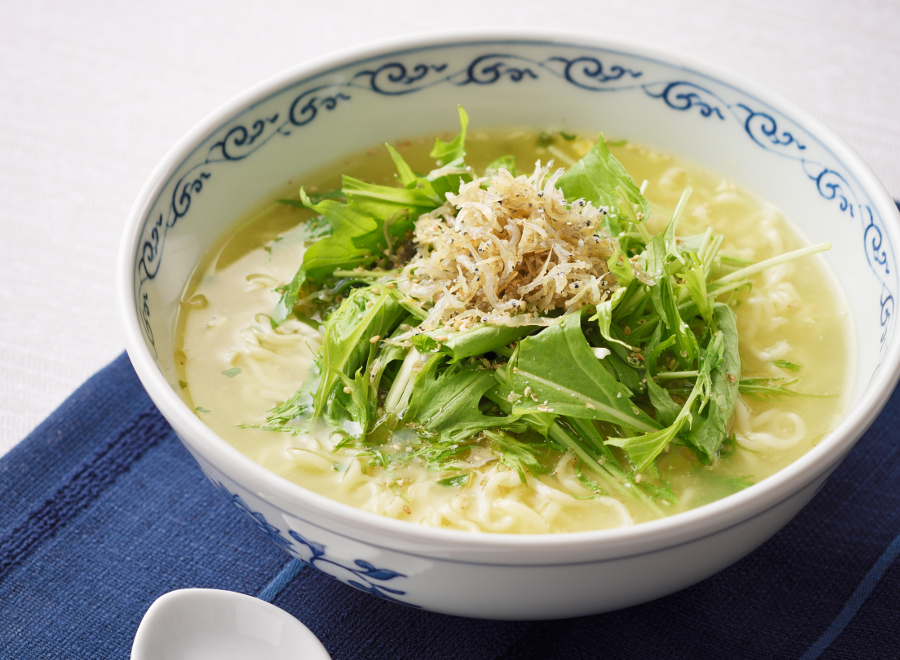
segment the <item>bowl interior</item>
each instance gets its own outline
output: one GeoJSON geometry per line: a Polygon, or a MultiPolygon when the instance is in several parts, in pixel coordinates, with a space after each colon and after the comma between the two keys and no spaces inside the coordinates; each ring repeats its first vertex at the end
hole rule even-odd
{"type": "Polygon", "coordinates": [[[140,326],[143,342],[171,389],[178,390],[174,353],[175,316],[184,284],[204,252],[224,230],[252,206],[289,179],[350,153],[385,141],[457,129],[456,104],[466,107],[475,127],[524,126],[593,132],[636,141],[695,161],[720,172],[783,210],[810,242],[830,241],[836,247],[825,255],[848,301],[856,340],[856,374],[850,410],[888,388],[895,381],[898,362],[893,314],[897,289],[895,208],[873,175],[850,149],[804,112],[761,87],[723,71],[643,47],[613,43],[494,39],[467,40],[439,39],[359,52],[291,71],[255,88],[208,118],[168,155],[136,204],[124,259],[130,271],[125,285],[133,294],[131,317],[140,326]]]}

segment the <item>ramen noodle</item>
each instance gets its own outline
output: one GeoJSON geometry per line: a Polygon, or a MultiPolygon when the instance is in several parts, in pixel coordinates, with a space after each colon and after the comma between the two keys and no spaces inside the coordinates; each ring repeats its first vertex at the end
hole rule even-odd
{"type": "MultiPolygon", "coordinates": [[[[689,448],[669,444],[642,479],[666,486],[667,497],[632,497],[628,490],[641,488],[641,473],[610,489],[585,469],[578,456],[557,446],[545,458],[553,469],[542,471],[518,470],[500,460],[488,445],[473,445],[457,457],[456,472],[441,471],[419,460],[382,467],[373,464],[372,453],[323,424],[295,434],[261,429],[270,410],[295,395],[322,343],[321,319],[289,318],[274,328],[270,318],[280,296],[277,288],[291,281],[314,232],[312,213],[274,200],[294,197],[301,184],[312,194],[337,188],[343,172],[369,182],[391,184],[394,170],[385,148],[358,154],[320,172],[294,180],[247,215],[205,255],[185,291],[178,320],[183,397],[209,427],[243,453],[280,476],[327,497],[370,512],[423,525],[480,532],[547,533],[592,530],[632,524],[688,510],[723,497],[768,477],[809,450],[840,421],[849,389],[851,351],[847,309],[822,259],[809,257],[774,266],[752,276],[752,284],[728,298],[737,320],[742,378],[790,385],[783,396],[757,398],[739,393],[723,450],[705,465],[689,448]],[[462,464],[466,478],[453,481],[462,464]]],[[[725,236],[720,252],[737,261],[758,262],[804,245],[802,240],[778,210],[710,171],[640,146],[627,143],[610,147],[649,199],[651,232],[662,231],[688,186],[693,191],[678,223],[679,235],[700,235],[709,227],[725,236]]],[[[468,137],[466,162],[480,172],[496,155],[511,154],[522,165],[553,159],[556,166],[570,166],[591,149],[592,141],[567,135],[561,140],[526,130],[477,133],[468,137]]],[[[414,169],[429,170],[426,140],[409,140],[394,145],[414,169]]],[[[398,428],[388,442],[395,452],[411,451],[417,441],[415,428],[398,428]]],[[[589,303],[581,296],[570,307],[589,303]]]]}

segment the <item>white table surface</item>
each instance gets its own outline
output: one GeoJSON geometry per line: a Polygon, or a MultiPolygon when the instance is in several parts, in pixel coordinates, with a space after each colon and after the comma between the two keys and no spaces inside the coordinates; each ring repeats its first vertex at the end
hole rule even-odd
{"type": "Polygon", "coordinates": [[[517,26],[607,33],[652,43],[707,59],[760,81],[803,106],[833,128],[863,156],[895,198],[900,198],[900,38],[900,3],[896,0],[770,0],[705,2],[701,0],[556,1],[452,0],[446,2],[263,0],[254,3],[225,0],[130,2],[107,0],[0,2],[0,386],[0,455],[21,440],[85,380],[124,350],[115,298],[114,269],[123,221],[145,178],[168,149],[203,116],[253,83],[306,59],[376,39],[445,28],[517,26]]]}

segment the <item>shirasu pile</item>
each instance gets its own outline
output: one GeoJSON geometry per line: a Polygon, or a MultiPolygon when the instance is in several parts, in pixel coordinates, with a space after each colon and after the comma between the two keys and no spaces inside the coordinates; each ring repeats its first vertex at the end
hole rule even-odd
{"type": "MultiPolygon", "coordinates": [[[[429,312],[419,328],[427,331],[441,327],[461,331],[483,322],[510,326],[553,324],[553,310],[569,312],[608,300],[619,284],[608,263],[614,256],[620,265],[624,263],[617,240],[601,228],[601,220],[608,210],[580,199],[569,205],[555,184],[565,171],[561,168],[547,178],[553,161],[543,166],[537,161],[533,175],[513,177],[506,169],[461,185],[458,194],[447,193],[447,203],[417,220],[413,240],[418,251],[405,267],[399,288],[429,312]]],[[[637,278],[652,284],[652,279],[634,263],[630,264],[637,278]]]]}

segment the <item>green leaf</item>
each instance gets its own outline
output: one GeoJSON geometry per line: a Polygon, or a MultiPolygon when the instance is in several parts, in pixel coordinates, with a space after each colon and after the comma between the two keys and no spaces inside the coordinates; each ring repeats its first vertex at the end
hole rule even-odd
{"type": "MultiPolygon", "coordinates": [[[[571,428],[557,420],[550,430],[550,437],[569,449],[581,460],[583,466],[604,479],[605,483],[621,497],[633,497],[642,502],[659,515],[663,513],[646,493],[643,487],[636,487],[633,477],[625,474],[619,466],[618,461],[612,458],[608,446],[599,452],[586,445],[586,437],[581,432],[573,433],[571,428]]],[[[596,430],[588,431],[592,435],[596,435],[596,430]]]]}
{"type": "Polygon", "coordinates": [[[344,175],[343,180],[343,189],[351,208],[357,212],[370,218],[374,224],[374,228],[378,228],[375,218],[385,221],[400,214],[414,219],[420,215],[435,209],[443,203],[442,199],[430,196],[423,190],[416,188],[411,189],[367,183],[356,178],[344,175]]]}
{"type": "Polygon", "coordinates": [[[273,312],[271,319],[272,326],[276,327],[285,321],[293,311],[298,299],[300,291],[306,280],[306,270],[304,266],[301,266],[290,283],[282,294],[273,312]]]}
{"type": "MultiPolygon", "coordinates": [[[[494,403],[503,414],[515,420],[515,424],[523,424],[542,437],[546,437],[557,415],[549,413],[535,412],[513,413],[513,401],[517,397],[510,387],[504,369],[498,369],[494,373],[497,384],[485,393],[485,397],[494,403]]],[[[511,430],[512,423],[507,423],[505,427],[511,430]]]]}
{"type": "MultiPolygon", "coordinates": [[[[371,264],[378,259],[378,255],[367,249],[359,247],[352,237],[340,236],[332,236],[315,243],[304,253],[304,263],[285,293],[299,292],[306,280],[314,280],[321,281],[330,276],[335,269],[343,268],[350,269],[371,264]]],[[[296,303],[296,293],[294,297],[296,303]]]]}
{"type": "Polygon", "coordinates": [[[346,387],[353,389],[349,381],[356,379],[357,370],[365,371],[377,351],[377,338],[387,337],[397,326],[406,313],[386,288],[366,287],[353,290],[337,309],[326,321],[323,342],[319,352],[321,375],[313,400],[315,419],[327,415],[334,420],[337,415],[330,410],[331,401],[337,396],[337,403],[343,405],[339,391],[346,387]]]}
{"type": "Polygon", "coordinates": [[[227,376],[228,378],[232,378],[240,374],[242,370],[239,368],[235,367],[222,371],[221,374],[227,376]]]}
{"type": "MultiPolygon", "coordinates": [[[[332,233],[332,227],[323,217],[317,216],[301,222],[295,227],[271,243],[271,249],[302,243],[313,243],[332,233]]],[[[297,204],[307,208],[299,200],[297,204]]],[[[295,201],[293,200],[280,200],[283,201],[295,201]]]]}
{"type": "Polygon", "coordinates": [[[639,369],[632,365],[628,360],[628,352],[620,346],[613,344],[609,346],[612,354],[601,360],[601,364],[609,369],[611,367],[612,372],[616,375],[619,381],[632,393],[641,389],[641,383],[644,378],[645,373],[643,369],[639,369]]]}
{"type": "Polygon", "coordinates": [[[456,365],[439,368],[446,359],[445,355],[437,354],[429,359],[415,379],[411,399],[403,418],[405,422],[418,421],[427,431],[440,434],[442,438],[457,441],[467,438],[485,429],[508,423],[510,419],[484,415],[480,408],[481,399],[495,384],[492,370],[479,371],[456,365]]]}
{"type": "Polygon", "coordinates": [[[684,191],[674,212],[672,217],[663,233],[663,238],[667,255],[683,263],[684,259],[681,255],[678,245],[678,240],[676,236],[677,225],[690,197],[692,193],[692,189],[689,185],[684,191]]]}
{"type": "Polygon", "coordinates": [[[683,280],[684,287],[688,290],[702,317],[707,324],[712,323],[712,317],[713,307],[712,302],[708,295],[706,284],[707,280],[707,274],[704,267],[701,263],[694,262],[695,256],[693,253],[688,253],[688,258],[692,264],[688,267],[679,273],[683,280]]]}
{"type": "Polygon", "coordinates": [[[513,407],[516,413],[537,411],[588,419],[603,420],[639,431],[653,431],[659,428],[658,424],[631,401],[629,390],[620,383],[600,364],[583,334],[579,312],[565,316],[539,333],[520,341],[518,353],[510,362],[512,369],[511,387],[521,398],[513,407]]]}
{"type": "Polygon", "coordinates": [[[305,379],[295,394],[288,400],[270,410],[267,416],[266,424],[261,428],[297,433],[306,428],[305,424],[312,418],[314,407],[312,394],[317,390],[321,375],[320,360],[318,355],[310,366],[305,379]]]}
{"type": "Polygon", "coordinates": [[[439,480],[435,483],[439,485],[450,488],[458,488],[467,486],[470,483],[472,474],[471,472],[466,472],[439,480]]]}
{"type": "Polygon", "coordinates": [[[741,378],[739,385],[739,392],[744,395],[759,401],[777,401],[784,397],[809,396],[817,397],[821,395],[804,394],[787,388],[797,383],[801,379],[769,378],[762,377],[760,378],[741,378]]]}
{"type": "Polygon", "coordinates": [[[391,156],[397,170],[397,179],[404,188],[413,188],[416,184],[417,178],[410,167],[396,149],[389,144],[385,144],[388,151],[391,156]]]}
{"type": "Polygon", "coordinates": [[[546,132],[542,131],[539,135],[535,143],[535,147],[547,147],[555,143],[555,138],[550,134],[546,132]]]}
{"type": "Polygon", "coordinates": [[[609,342],[614,342],[621,345],[628,350],[633,350],[632,346],[612,336],[611,330],[613,313],[620,302],[627,293],[627,289],[623,287],[619,287],[614,292],[610,298],[597,305],[595,313],[590,319],[591,321],[596,320],[598,325],[601,336],[609,342]]]}
{"type": "Polygon", "coordinates": [[[650,401],[657,413],[657,420],[666,426],[672,425],[682,408],[674,402],[666,389],[660,386],[650,377],[647,377],[647,384],[650,401]]]}
{"type": "Polygon", "coordinates": [[[662,324],[656,322],[656,326],[648,344],[644,348],[643,352],[648,368],[648,372],[651,377],[657,375],[659,358],[661,354],[675,344],[675,337],[670,335],[665,339],[661,341],[662,331],[662,324]]]}
{"type": "Polygon", "coordinates": [[[683,425],[686,417],[680,416],[673,424],[663,429],[638,436],[623,438],[614,438],[606,440],[606,444],[620,447],[626,450],[629,458],[635,465],[635,472],[642,472],[651,466],[659,454],[663,452],[666,446],[672,442],[683,425]]]}
{"type": "MultiPolygon", "coordinates": [[[[379,390],[382,379],[386,371],[391,364],[396,361],[403,361],[408,353],[408,349],[401,346],[389,344],[385,346],[377,353],[376,358],[369,367],[368,372],[370,394],[371,400],[377,401],[379,397],[379,390]]],[[[400,329],[396,328],[393,334],[395,336],[401,333],[400,329]]]]}
{"type": "Polygon", "coordinates": [[[616,276],[619,287],[628,287],[634,279],[634,272],[632,264],[625,254],[621,251],[620,247],[616,245],[613,253],[607,261],[607,265],[610,272],[616,276]]]}
{"type": "Polygon", "coordinates": [[[597,207],[604,206],[612,211],[618,207],[623,199],[628,208],[620,211],[619,215],[639,222],[649,215],[649,205],[632,178],[621,164],[610,152],[601,133],[594,147],[559,179],[558,186],[563,192],[567,200],[585,199],[597,207]]]}
{"type": "Polygon", "coordinates": [[[327,199],[314,204],[302,188],[299,193],[304,206],[322,215],[324,221],[332,230],[332,235],[320,238],[307,249],[301,266],[282,294],[272,314],[272,324],[277,327],[292,314],[301,290],[308,280],[320,280],[328,276],[337,268],[350,268],[371,263],[378,258],[375,253],[384,240],[381,224],[369,215],[350,205],[327,199]]]}
{"type": "Polygon", "coordinates": [[[417,177],[396,149],[386,145],[398,171],[398,178],[403,187],[395,187],[372,184],[344,175],[341,194],[347,199],[345,204],[318,195],[316,202],[301,188],[299,200],[279,200],[286,204],[308,208],[320,214],[332,229],[332,235],[319,238],[304,254],[303,264],[283,293],[272,315],[272,325],[279,326],[293,311],[303,287],[308,281],[319,281],[330,276],[333,270],[368,265],[378,260],[386,249],[392,249],[392,242],[402,240],[420,215],[431,211],[444,203],[446,192],[458,191],[460,182],[471,179],[463,161],[465,139],[468,117],[460,106],[461,133],[449,144],[437,140],[432,156],[449,162],[448,167],[431,173],[428,177],[417,177]]]}
{"type": "Polygon", "coordinates": [[[496,159],[487,165],[484,171],[484,176],[491,176],[497,173],[501,169],[507,170],[512,176],[516,177],[516,158],[512,155],[505,155],[496,159]]]}
{"type": "Polygon", "coordinates": [[[549,472],[550,468],[541,461],[541,454],[535,446],[519,441],[509,434],[499,430],[497,431],[486,431],[485,436],[489,438],[491,447],[498,456],[500,463],[516,470],[522,483],[526,483],[525,467],[533,474],[540,474],[549,472]]]}
{"type": "Polygon", "coordinates": [[[465,154],[465,141],[467,128],[469,120],[467,114],[461,106],[458,106],[458,111],[461,129],[460,133],[450,142],[446,143],[439,139],[436,139],[435,144],[430,154],[431,157],[437,159],[439,165],[444,165],[458,159],[464,158],[465,154]]]}
{"type": "Polygon", "coordinates": [[[589,491],[592,491],[592,494],[587,496],[573,496],[579,499],[589,499],[594,498],[606,492],[602,487],[582,472],[581,467],[582,463],[579,463],[575,475],[576,480],[589,491]]]}
{"type": "Polygon", "coordinates": [[[502,325],[486,324],[481,324],[462,332],[448,332],[446,328],[440,328],[436,330],[414,336],[411,343],[421,352],[442,352],[451,357],[453,362],[469,357],[482,355],[504,349],[507,345],[531,334],[537,330],[537,326],[520,326],[514,327],[502,325]]]}
{"type": "Polygon", "coordinates": [[[804,365],[790,362],[785,360],[775,360],[769,362],[774,366],[794,372],[798,372],[804,365]]]}
{"type": "Polygon", "coordinates": [[[350,204],[344,204],[331,200],[323,200],[318,203],[313,203],[302,187],[299,194],[304,205],[308,208],[322,215],[327,222],[332,226],[334,235],[348,237],[360,236],[372,233],[379,229],[379,223],[369,214],[350,204]]]}
{"type": "Polygon", "coordinates": [[[738,338],[735,314],[728,305],[717,303],[714,307],[714,323],[722,337],[722,353],[710,374],[711,383],[708,401],[702,411],[697,414],[690,430],[686,434],[686,439],[703,463],[708,463],[715,457],[727,435],[727,429],[733,415],[737,396],[741,365],[738,347],[738,338]]]}
{"type": "Polygon", "coordinates": [[[291,206],[296,208],[305,209],[307,208],[305,204],[302,201],[290,199],[278,199],[277,202],[284,205],[291,206]]]}
{"type": "Polygon", "coordinates": [[[423,189],[437,200],[445,201],[447,193],[458,193],[462,183],[471,181],[472,177],[463,159],[459,158],[449,163],[445,166],[430,172],[425,179],[419,179],[423,189]]]}
{"type": "MultiPolygon", "coordinates": [[[[714,317],[719,329],[710,339],[704,354],[693,390],[673,422],[667,428],[638,436],[609,439],[605,443],[623,448],[639,473],[649,468],[667,445],[675,440],[687,424],[690,428],[683,436],[702,462],[708,463],[725,441],[727,425],[731,418],[737,393],[735,372],[739,374],[740,360],[737,350],[737,335],[734,314],[726,304],[716,304],[714,317]],[[692,412],[696,401],[698,411],[692,412]]],[[[663,408],[667,416],[673,410],[664,403],[663,408]]]]}
{"type": "MultiPolygon", "coordinates": [[[[338,201],[345,201],[344,195],[340,189],[335,190],[319,192],[313,192],[309,194],[310,199],[315,203],[327,199],[338,201]]],[[[276,202],[283,204],[296,207],[297,208],[307,208],[305,204],[302,201],[293,199],[280,199],[276,202]]]]}
{"type": "Polygon", "coordinates": [[[455,442],[443,440],[437,437],[425,437],[421,436],[407,445],[411,451],[404,451],[393,455],[395,461],[406,463],[417,459],[423,461],[429,470],[438,471],[457,471],[461,455],[470,450],[473,445],[465,442],[455,442]]]}
{"type": "Polygon", "coordinates": [[[699,350],[696,338],[681,316],[668,271],[667,253],[664,236],[658,233],[650,242],[641,257],[641,261],[648,272],[654,278],[655,284],[650,288],[652,305],[676,341],[677,359],[680,364],[692,365],[697,358],[699,350]]]}
{"type": "Polygon", "coordinates": [[[342,374],[341,380],[343,387],[338,386],[334,391],[330,402],[333,421],[337,421],[339,426],[351,437],[360,438],[368,431],[375,417],[377,398],[370,397],[369,379],[364,369],[360,368],[352,379],[342,374]]]}
{"type": "Polygon", "coordinates": [[[751,486],[755,483],[752,479],[752,475],[738,476],[733,477],[724,475],[712,474],[703,474],[703,480],[714,486],[719,490],[724,491],[724,494],[714,497],[710,497],[708,501],[713,501],[726,495],[735,493],[745,489],[751,486]]]}
{"type": "Polygon", "coordinates": [[[399,290],[395,290],[400,305],[408,312],[420,322],[427,318],[428,314],[417,302],[403,294],[400,293],[399,290]]]}

